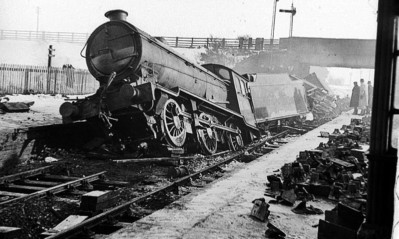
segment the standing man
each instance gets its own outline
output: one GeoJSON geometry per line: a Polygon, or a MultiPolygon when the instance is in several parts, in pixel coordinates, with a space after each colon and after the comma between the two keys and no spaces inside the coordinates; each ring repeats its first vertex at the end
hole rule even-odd
{"type": "Polygon", "coordinates": [[[358,82],[354,82],[354,86],[352,90],[352,93],[349,107],[354,107],[354,111],[353,113],[355,116],[358,112],[357,111],[357,109],[359,105],[359,100],[360,88],[357,83],[358,82]]]}
{"type": "Polygon", "coordinates": [[[373,96],[373,86],[371,85],[371,81],[368,81],[368,112],[366,113],[371,113],[372,106],[373,96]]]}
{"type": "Polygon", "coordinates": [[[368,105],[367,95],[367,91],[366,86],[364,82],[364,79],[360,79],[360,88],[359,103],[360,115],[364,115],[366,113],[366,109],[368,105]]]}

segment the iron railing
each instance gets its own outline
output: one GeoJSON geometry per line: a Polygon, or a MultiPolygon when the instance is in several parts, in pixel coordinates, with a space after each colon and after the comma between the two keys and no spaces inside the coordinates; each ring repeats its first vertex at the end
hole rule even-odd
{"type": "MultiPolygon", "coordinates": [[[[231,48],[247,50],[257,50],[261,51],[273,48],[278,48],[279,40],[275,38],[272,45],[270,39],[258,38],[218,38],[210,37],[212,38],[190,37],[156,37],[158,38],[162,38],[169,46],[177,48],[187,48],[208,47],[231,48]]],[[[57,42],[62,42],[84,44],[87,40],[90,34],[86,33],[60,32],[34,31],[12,30],[0,30],[0,40],[27,40],[31,41],[38,40],[43,40],[57,42]]]]}

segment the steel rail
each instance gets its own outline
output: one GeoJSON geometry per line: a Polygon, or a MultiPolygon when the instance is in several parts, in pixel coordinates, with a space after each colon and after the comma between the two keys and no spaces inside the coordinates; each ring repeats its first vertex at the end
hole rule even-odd
{"type": "Polygon", "coordinates": [[[136,198],[111,209],[86,220],[81,223],[48,237],[45,239],[69,238],[77,235],[82,232],[90,229],[102,223],[109,221],[113,219],[117,216],[122,214],[128,210],[132,204],[140,202],[150,197],[163,191],[172,190],[179,186],[180,186],[198,176],[202,174],[212,170],[222,165],[230,162],[236,159],[247,151],[253,151],[265,144],[268,141],[282,136],[289,132],[287,130],[274,136],[267,138],[262,141],[255,144],[246,149],[240,151],[233,154],[226,159],[216,164],[189,175],[181,178],[175,181],[170,184],[160,188],[153,192],[151,192],[136,198]]]}
{"type": "Polygon", "coordinates": [[[85,182],[91,182],[99,180],[102,175],[106,173],[106,171],[103,171],[92,175],[81,178],[68,182],[63,183],[59,185],[55,186],[39,191],[29,194],[25,196],[16,198],[6,201],[0,203],[0,206],[8,206],[16,202],[22,201],[25,200],[30,199],[48,194],[55,194],[66,191],[67,190],[73,187],[79,186],[83,184],[85,182]]]}

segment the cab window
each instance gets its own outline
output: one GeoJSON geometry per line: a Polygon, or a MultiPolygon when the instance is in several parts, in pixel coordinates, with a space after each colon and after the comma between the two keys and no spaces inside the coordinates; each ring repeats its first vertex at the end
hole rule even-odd
{"type": "Polygon", "coordinates": [[[225,80],[230,80],[230,73],[227,69],[221,68],[220,67],[217,71],[217,74],[222,78],[225,80]]]}
{"type": "Polygon", "coordinates": [[[240,78],[237,74],[233,73],[234,75],[234,79],[237,89],[238,92],[236,93],[240,93],[245,96],[247,95],[247,92],[246,85],[243,79],[240,78]]]}

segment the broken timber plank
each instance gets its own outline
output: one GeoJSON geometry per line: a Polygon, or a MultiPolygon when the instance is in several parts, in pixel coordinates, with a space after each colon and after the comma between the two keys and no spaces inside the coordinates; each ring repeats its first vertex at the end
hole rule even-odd
{"type": "Polygon", "coordinates": [[[28,194],[24,193],[11,192],[5,191],[0,191],[0,196],[5,196],[20,197],[25,196],[28,194]]]}
{"type": "Polygon", "coordinates": [[[15,181],[26,178],[42,174],[49,171],[52,166],[47,166],[45,167],[44,167],[19,173],[7,176],[1,177],[0,180],[0,184],[2,184],[6,182],[10,182],[15,181]]]}
{"type": "Polygon", "coordinates": [[[64,220],[52,229],[49,230],[41,234],[43,236],[48,237],[55,234],[59,232],[67,229],[79,224],[88,218],[88,216],[78,215],[70,215],[64,220]]]}
{"type": "Polygon", "coordinates": [[[60,175],[45,175],[42,177],[41,178],[49,180],[62,181],[70,181],[80,179],[79,177],[72,177],[60,175]]]}
{"type": "Polygon", "coordinates": [[[22,236],[22,232],[21,228],[13,227],[0,226],[0,239],[14,239],[21,238],[22,236]]]}
{"type": "Polygon", "coordinates": [[[60,183],[47,181],[31,180],[24,180],[22,181],[24,184],[31,185],[41,186],[48,187],[55,186],[59,184],[60,183]]]}
{"type": "Polygon", "coordinates": [[[2,188],[7,190],[8,191],[27,192],[25,191],[40,191],[48,188],[46,187],[31,186],[21,185],[11,184],[6,187],[4,187],[2,188]]]}

